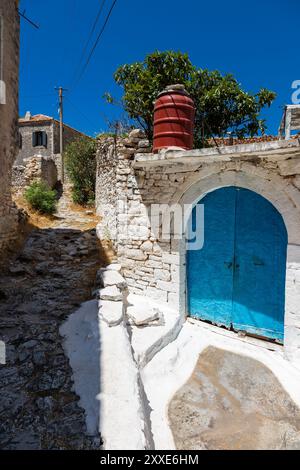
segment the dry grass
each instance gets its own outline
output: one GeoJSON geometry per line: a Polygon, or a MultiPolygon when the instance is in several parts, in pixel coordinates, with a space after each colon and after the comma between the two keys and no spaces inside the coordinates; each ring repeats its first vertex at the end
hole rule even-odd
{"type": "MultiPolygon", "coordinates": [[[[33,209],[30,206],[22,195],[17,195],[13,195],[13,199],[18,208],[25,210],[29,217],[28,221],[19,228],[18,238],[11,248],[11,253],[19,253],[23,246],[31,231],[36,228],[41,229],[55,228],[60,223],[62,219],[55,215],[44,215],[33,209]]],[[[79,215],[85,216],[86,220],[83,219],[82,223],[79,224],[82,231],[94,230],[101,219],[96,213],[94,208],[80,206],[80,205],[70,202],[68,205],[68,209],[72,212],[79,215]],[[86,214],[87,211],[92,211],[92,214],[86,214]]],[[[104,265],[109,263],[116,259],[116,254],[111,242],[103,240],[99,244],[99,256],[104,265]]],[[[78,230],[78,221],[74,220],[74,224],[78,230]]],[[[68,224],[72,229],[72,219],[70,219],[68,224]]]]}
{"type": "Polygon", "coordinates": [[[13,200],[19,209],[24,209],[29,217],[28,223],[34,227],[41,228],[50,228],[54,226],[56,222],[55,216],[50,215],[46,215],[42,214],[35,210],[30,206],[22,195],[13,195],[13,200]]]}

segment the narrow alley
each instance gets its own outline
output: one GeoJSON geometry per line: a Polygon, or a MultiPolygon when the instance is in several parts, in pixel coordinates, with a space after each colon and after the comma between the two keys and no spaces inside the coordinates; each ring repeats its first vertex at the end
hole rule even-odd
{"type": "Polygon", "coordinates": [[[59,334],[59,327],[66,318],[82,302],[91,298],[94,287],[96,272],[100,265],[100,248],[95,229],[96,219],[92,212],[85,209],[76,212],[64,196],[59,203],[56,219],[51,227],[33,230],[19,255],[2,274],[0,282],[0,325],[6,345],[6,356],[7,366],[0,369],[1,381],[0,395],[1,407],[0,444],[2,449],[74,449],[99,447],[100,441],[99,436],[87,436],[83,409],[79,405],[79,399],[72,390],[72,372],[62,346],[62,339],[59,334]]]}

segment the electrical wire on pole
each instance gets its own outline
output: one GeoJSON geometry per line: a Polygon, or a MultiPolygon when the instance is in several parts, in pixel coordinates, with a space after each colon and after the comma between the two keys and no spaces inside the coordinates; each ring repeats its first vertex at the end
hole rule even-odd
{"type": "Polygon", "coordinates": [[[77,86],[84,74],[96,49],[103,34],[107,25],[114,8],[118,0],[114,0],[107,15],[103,25],[90,52],[90,53],[85,63],[80,72],[79,77],[75,84],[75,86],[77,86]]]}
{"type": "Polygon", "coordinates": [[[79,63],[75,72],[74,78],[70,87],[71,89],[76,79],[81,66],[83,61],[89,45],[95,31],[104,7],[106,2],[106,0],[102,0],[101,4],[93,24],[91,29],[89,35],[82,52],[79,63]]]}
{"type": "Polygon", "coordinates": [[[38,29],[39,29],[39,25],[35,23],[29,18],[27,17],[25,13],[26,13],[25,9],[22,13],[19,9],[18,12],[20,16],[21,17],[31,25],[35,28],[38,29]]]}

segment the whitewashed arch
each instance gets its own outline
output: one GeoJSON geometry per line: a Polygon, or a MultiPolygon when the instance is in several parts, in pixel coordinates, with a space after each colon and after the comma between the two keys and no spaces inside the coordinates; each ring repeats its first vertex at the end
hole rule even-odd
{"type": "MultiPolygon", "coordinates": [[[[195,204],[208,193],[222,187],[231,186],[238,186],[256,192],[268,200],[280,213],[285,223],[288,235],[288,251],[286,269],[285,314],[285,328],[284,351],[287,356],[294,361],[300,361],[300,192],[286,179],[274,172],[261,167],[257,168],[253,163],[238,163],[228,170],[221,162],[201,169],[195,173],[182,184],[175,193],[169,204],[195,204]]],[[[187,295],[186,284],[186,261],[185,242],[183,240],[173,246],[173,251],[177,251],[180,259],[180,267],[178,275],[178,306],[183,316],[186,315],[186,299],[187,295]]]]}

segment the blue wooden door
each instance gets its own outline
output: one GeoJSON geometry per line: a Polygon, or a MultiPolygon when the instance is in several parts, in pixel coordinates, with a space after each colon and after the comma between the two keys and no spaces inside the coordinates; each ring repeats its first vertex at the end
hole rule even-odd
{"type": "MultiPolygon", "coordinates": [[[[283,341],[287,233],[281,216],[271,203],[254,192],[242,188],[228,187],[211,192],[198,203],[204,205],[205,216],[204,239],[204,247],[200,250],[187,252],[188,312],[191,316],[221,325],[254,334],[283,341]]],[[[194,231],[196,222],[194,209],[192,215],[194,231]]]]}

